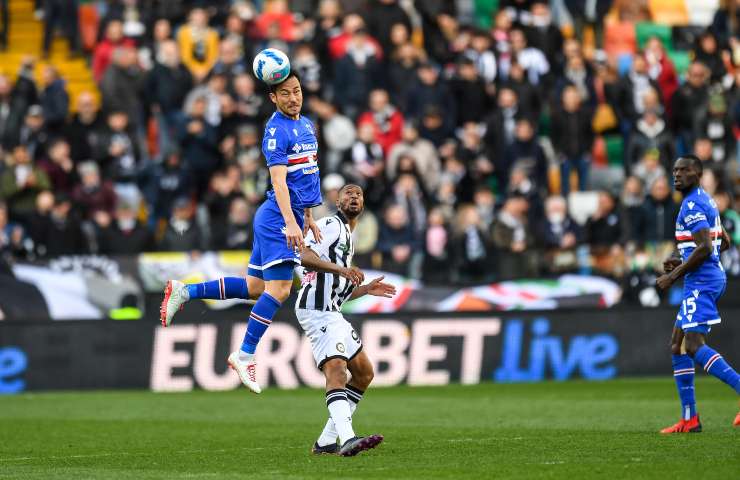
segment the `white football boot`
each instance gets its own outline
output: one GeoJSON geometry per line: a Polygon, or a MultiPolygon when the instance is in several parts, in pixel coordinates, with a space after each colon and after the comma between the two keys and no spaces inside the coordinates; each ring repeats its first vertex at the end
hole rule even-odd
{"type": "Polygon", "coordinates": [[[184,304],[189,300],[189,294],[185,284],[182,282],[175,280],[169,280],[164,291],[164,298],[160,307],[160,316],[161,324],[165,327],[170,325],[175,314],[182,309],[184,304]]]}
{"type": "Polygon", "coordinates": [[[239,352],[237,351],[231,353],[227,361],[229,365],[237,374],[244,385],[251,391],[256,394],[261,393],[261,388],[256,380],[256,362],[254,361],[243,362],[239,357],[239,352]]]}

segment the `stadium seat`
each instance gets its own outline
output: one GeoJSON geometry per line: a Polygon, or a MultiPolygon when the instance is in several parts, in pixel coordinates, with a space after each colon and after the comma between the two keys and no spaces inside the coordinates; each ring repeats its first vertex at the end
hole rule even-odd
{"type": "Polygon", "coordinates": [[[624,142],[621,135],[606,135],[604,138],[606,148],[607,158],[610,165],[622,165],[624,156],[624,142]]]}
{"type": "Polygon", "coordinates": [[[685,0],[649,0],[649,11],[654,22],[662,24],[665,26],[670,25],[685,25],[689,23],[689,11],[685,0]]]}
{"type": "Polygon", "coordinates": [[[687,51],[680,51],[668,50],[667,53],[673,63],[678,74],[681,75],[685,74],[691,62],[691,53],[687,51]]]}
{"type": "Polygon", "coordinates": [[[671,28],[669,25],[650,22],[640,22],[636,24],[635,28],[637,44],[640,49],[644,48],[645,44],[650,37],[657,36],[668,50],[672,48],[672,33],[671,28]]]}

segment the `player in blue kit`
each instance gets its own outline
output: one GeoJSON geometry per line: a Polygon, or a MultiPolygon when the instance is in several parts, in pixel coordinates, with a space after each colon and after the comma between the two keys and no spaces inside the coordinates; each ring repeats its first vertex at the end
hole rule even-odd
{"type": "Polygon", "coordinates": [[[311,215],[311,208],[322,203],[317,155],[318,143],[312,122],[300,114],[303,101],[300,78],[292,71],[283,82],[270,86],[270,99],[278,108],[266,124],[262,148],[269,170],[273,189],[268,192],[266,201],[257,210],[253,221],[254,241],[246,278],[230,277],[197,284],[186,285],[174,280],[168,282],[160,311],[162,324],[168,327],[174,315],[188,300],[198,298],[216,299],[237,298],[257,300],[251,312],[244,341],[239,351],[231,353],[227,362],[237,373],[242,383],[254,393],[260,393],[261,389],[256,379],[255,349],[278,309],[289,296],[293,280],[293,268],[300,263],[300,254],[304,247],[304,236],[310,229],[318,239],[322,236],[311,215]]]}
{"type": "MultiPolygon", "coordinates": [[[[730,247],[730,239],[722,227],[716,203],[699,185],[703,169],[701,161],[693,155],[685,155],[676,161],[673,170],[675,188],[683,194],[683,200],[676,223],[676,237],[679,257],[673,257],[664,262],[665,274],[657,279],[658,287],[665,290],[680,278],[684,277],[683,300],[677,316],[671,340],[673,370],[682,407],[682,416],[679,422],[662,430],[661,433],[678,433],[701,432],[702,427],[696,409],[694,389],[694,362],[702,366],[707,372],[727,384],[740,394],[740,375],[726,362],[722,356],[706,344],[706,338],[712,327],[721,322],[716,303],[725,290],[726,276],[720,261],[720,252],[730,247]]],[[[734,426],[740,426],[740,412],[734,420],[734,426]]]]}

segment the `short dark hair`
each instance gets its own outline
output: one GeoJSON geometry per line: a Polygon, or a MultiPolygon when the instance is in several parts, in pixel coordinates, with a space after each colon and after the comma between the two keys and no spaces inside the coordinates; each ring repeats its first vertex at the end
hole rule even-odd
{"type": "Polygon", "coordinates": [[[340,188],[338,192],[340,194],[345,190],[349,188],[356,188],[360,190],[363,194],[364,196],[364,192],[363,190],[359,185],[351,183],[347,183],[340,188]]]}
{"type": "Polygon", "coordinates": [[[679,157],[678,160],[685,159],[690,161],[691,166],[697,170],[700,175],[703,173],[703,167],[704,167],[703,163],[696,155],[692,154],[687,154],[679,157]]]}
{"type": "Polygon", "coordinates": [[[278,83],[273,84],[269,86],[269,92],[275,95],[277,91],[280,86],[292,77],[296,78],[300,85],[301,81],[299,74],[293,70],[291,70],[289,74],[286,77],[286,78],[278,83]]]}

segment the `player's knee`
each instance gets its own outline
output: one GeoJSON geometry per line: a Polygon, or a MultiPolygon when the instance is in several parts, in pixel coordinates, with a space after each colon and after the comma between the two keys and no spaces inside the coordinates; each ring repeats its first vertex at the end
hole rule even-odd
{"type": "Polygon", "coordinates": [[[247,282],[247,286],[250,299],[256,299],[264,292],[265,288],[265,284],[263,280],[254,276],[248,275],[246,278],[247,282]]]}
{"type": "Polygon", "coordinates": [[[268,294],[280,302],[285,302],[287,299],[289,297],[292,285],[292,281],[268,281],[264,289],[268,294]]]}
{"type": "Polygon", "coordinates": [[[327,388],[343,388],[347,381],[346,361],[338,358],[330,360],[324,364],[322,368],[327,382],[327,388]]]}

